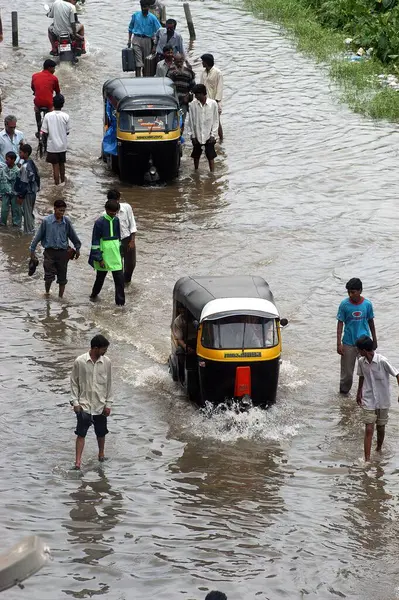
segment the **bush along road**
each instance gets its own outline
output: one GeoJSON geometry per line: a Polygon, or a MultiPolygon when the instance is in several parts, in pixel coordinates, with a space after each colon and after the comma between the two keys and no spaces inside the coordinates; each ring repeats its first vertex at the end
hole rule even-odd
{"type": "Polygon", "coordinates": [[[289,34],[293,36],[300,51],[310,55],[328,66],[331,77],[340,84],[343,100],[355,111],[373,118],[399,121],[399,0],[382,0],[381,2],[372,0],[246,0],[246,5],[263,18],[282,24],[289,34]]]}

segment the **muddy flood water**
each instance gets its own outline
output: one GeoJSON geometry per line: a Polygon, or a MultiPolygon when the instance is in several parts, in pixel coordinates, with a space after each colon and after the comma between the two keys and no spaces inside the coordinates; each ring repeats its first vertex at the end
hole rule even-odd
{"type": "MultiPolygon", "coordinates": [[[[87,300],[95,275],[87,263],[93,219],[102,211],[107,188],[119,184],[99,160],[102,131],[102,83],[121,72],[120,52],[127,40],[127,27],[134,5],[126,0],[87,0],[82,16],[90,49],[76,69],[61,67],[58,73],[72,125],[66,190],[55,191],[47,164],[40,163],[44,185],[37,204],[39,215],[46,215],[61,194],[83,243],[82,257],[71,265],[65,300],[44,299],[41,267],[34,278],[27,278],[28,238],[9,229],[0,232],[0,372],[1,390],[0,533],[4,549],[31,532],[41,535],[52,549],[53,561],[22,588],[6,591],[5,600],[54,600],[103,597],[112,600],[202,600],[209,589],[222,589],[230,600],[352,597],[364,600],[391,600],[398,596],[399,407],[395,388],[384,454],[366,467],[362,459],[363,428],[353,395],[342,399],[338,393],[339,358],[336,352],[336,310],[348,278],[358,276],[374,305],[380,351],[399,366],[398,275],[398,134],[396,126],[362,119],[340,104],[321,67],[297,53],[279,27],[260,20],[234,4],[207,0],[190,3],[198,36],[189,57],[198,73],[202,52],[212,52],[225,77],[224,144],[219,148],[215,176],[208,175],[205,161],[196,175],[186,148],[179,181],[161,189],[120,186],[137,219],[137,266],[125,309],[115,310],[112,279],[108,279],[98,305],[87,300]],[[172,289],[179,276],[242,274],[262,275],[270,284],[282,316],[291,321],[284,333],[284,357],[277,403],[268,413],[256,409],[239,416],[227,413],[209,418],[188,404],[167,373],[172,289]],[[94,434],[89,432],[81,475],[73,472],[75,418],[69,406],[69,374],[74,358],[87,350],[90,338],[98,331],[108,336],[114,371],[115,402],[106,449],[110,460],[99,468],[94,434]]],[[[19,0],[20,49],[10,48],[10,0],[0,1],[6,37],[0,48],[4,115],[14,113],[27,140],[35,142],[30,77],[48,56],[46,29],[49,23],[39,1],[19,0]]],[[[167,0],[167,16],[176,18],[187,42],[182,2],[167,0]]]]}

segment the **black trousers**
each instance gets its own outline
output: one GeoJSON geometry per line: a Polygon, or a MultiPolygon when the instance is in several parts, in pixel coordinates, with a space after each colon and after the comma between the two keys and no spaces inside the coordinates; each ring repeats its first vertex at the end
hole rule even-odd
{"type": "MultiPolygon", "coordinates": [[[[123,271],[122,270],[118,271],[112,271],[112,275],[114,280],[115,288],[115,303],[121,306],[125,304],[124,280],[123,271]]],[[[91,296],[94,297],[98,296],[103,286],[105,279],[107,275],[108,271],[97,271],[96,278],[92,290],[91,296]]]]}
{"type": "Polygon", "coordinates": [[[132,248],[129,248],[129,243],[131,239],[131,235],[121,240],[121,244],[124,266],[124,281],[127,283],[131,283],[132,275],[136,265],[136,247],[132,248]]]}

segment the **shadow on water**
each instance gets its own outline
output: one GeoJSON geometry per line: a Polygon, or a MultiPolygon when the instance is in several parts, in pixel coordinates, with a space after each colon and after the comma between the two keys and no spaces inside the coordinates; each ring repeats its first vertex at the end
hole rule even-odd
{"type": "MultiPolygon", "coordinates": [[[[101,576],[97,570],[92,568],[100,565],[102,560],[114,553],[113,538],[110,533],[123,518],[125,513],[122,494],[114,489],[101,468],[96,468],[94,472],[90,471],[83,479],[77,489],[70,493],[71,501],[67,502],[70,518],[62,523],[68,533],[69,543],[74,549],[74,554],[80,554],[71,560],[75,565],[72,576],[76,583],[73,590],[63,589],[64,593],[75,598],[83,598],[106,594],[110,591],[109,584],[101,583],[101,576]],[[94,582],[87,587],[78,590],[82,583],[88,581],[94,582]],[[79,565],[85,565],[83,571],[79,565]]],[[[103,567],[108,571],[107,567],[103,567]]]]}

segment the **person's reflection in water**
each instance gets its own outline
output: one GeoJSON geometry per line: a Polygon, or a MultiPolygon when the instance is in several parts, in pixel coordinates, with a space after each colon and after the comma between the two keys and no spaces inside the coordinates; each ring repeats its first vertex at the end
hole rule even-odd
{"type": "Polygon", "coordinates": [[[72,507],[70,511],[70,520],[63,523],[69,533],[70,543],[82,545],[85,556],[73,559],[73,562],[88,564],[96,564],[99,560],[112,553],[113,549],[110,544],[104,542],[104,534],[114,528],[124,514],[122,494],[112,489],[108,480],[100,467],[97,471],[99,478],[94,481],[83,480],[79,488],[70,494],[72,507]]]}
{"type": "Polygon", "coordinates": [[[397,532],[389,513],[393,510],[392,496],[385,489],[385,470],[378,464],[373,472],[365,471],[354,474],[351,478],[352,482],[350,486],[350,499],[346,513],[346,517],[350,524],[348,531],[349,535],[362,547],[365,554],[370,559],[370,554],[385,550],[390,540],[397,539],[397,532]]]}

